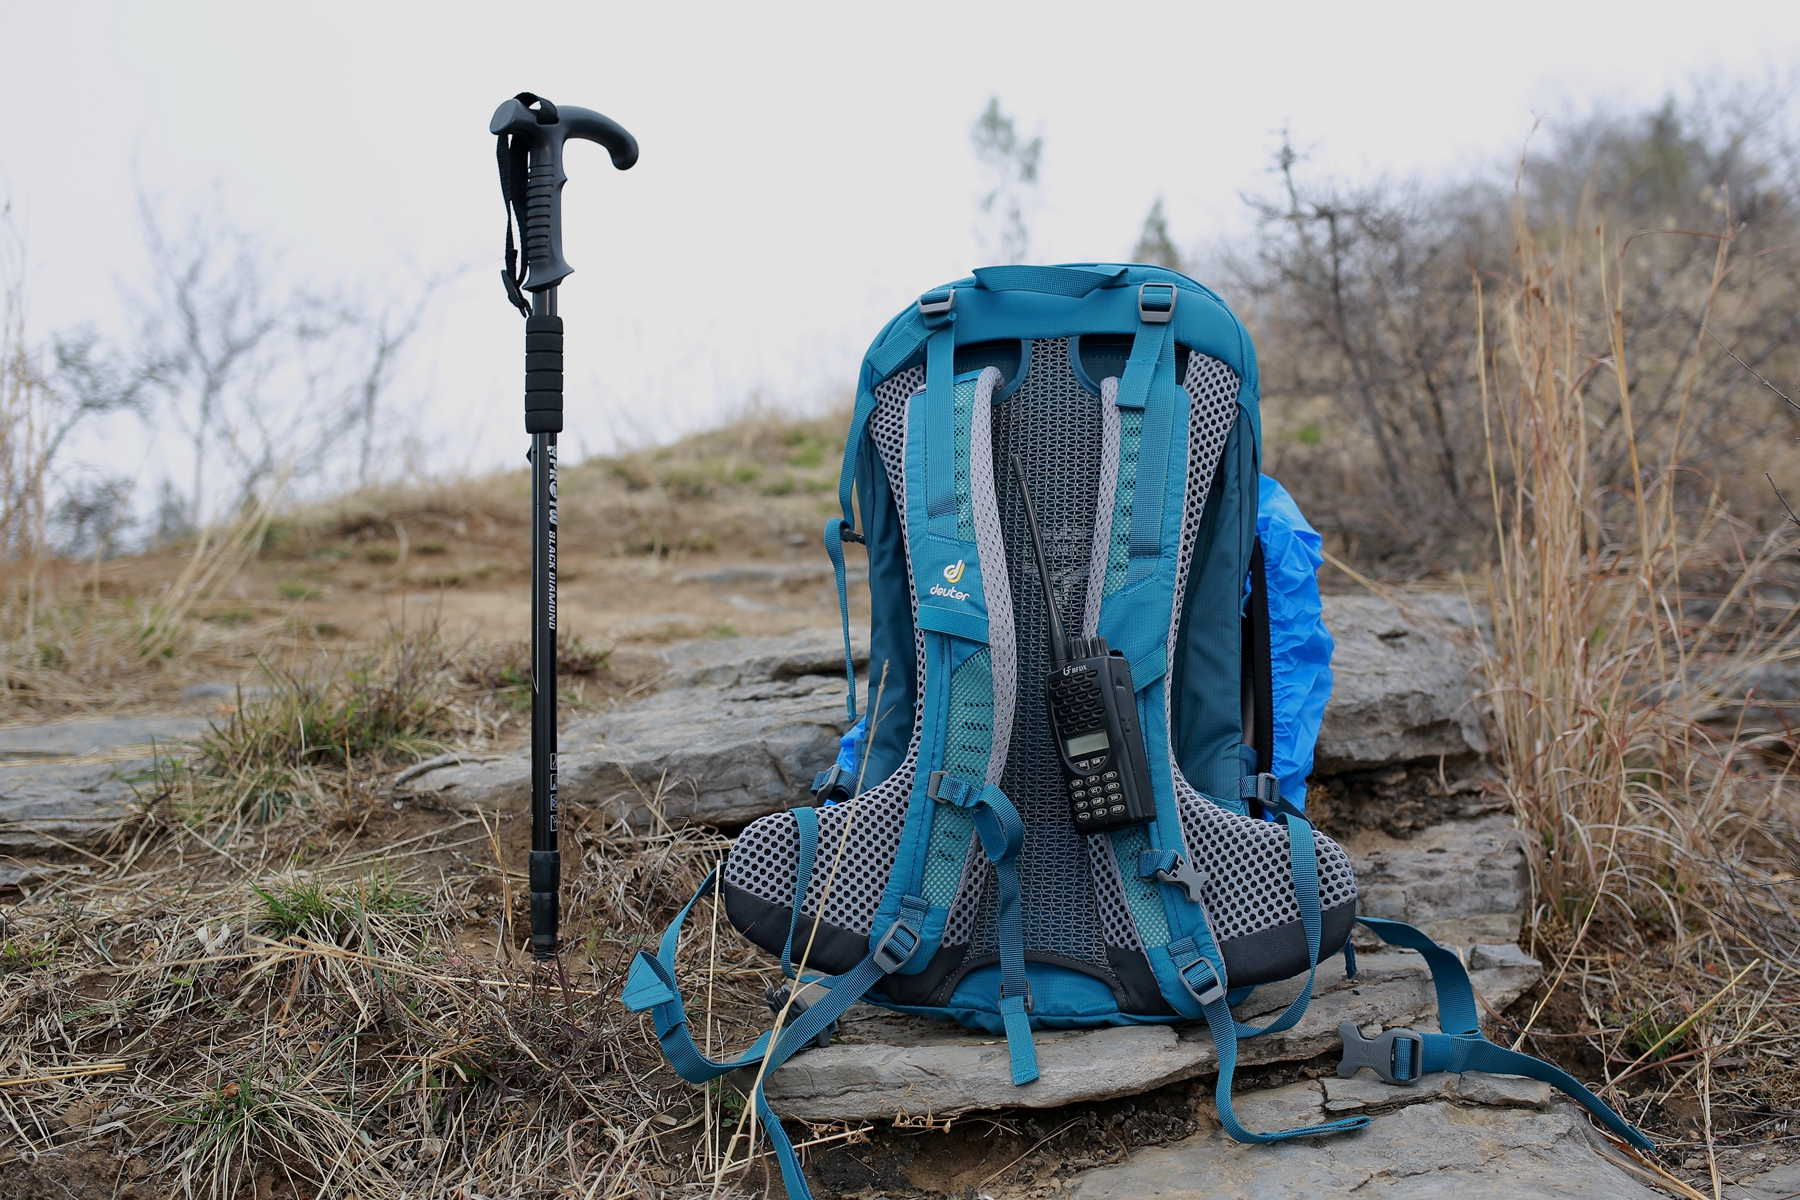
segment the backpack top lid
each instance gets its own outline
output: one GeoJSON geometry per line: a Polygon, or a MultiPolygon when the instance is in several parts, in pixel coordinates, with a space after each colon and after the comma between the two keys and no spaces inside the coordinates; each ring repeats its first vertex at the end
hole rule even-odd
{"type": "MultiPolygon", "coordinates": [[[[858,386],[858,413],[873,405],[873,387],[903,368],[923,362],[929,332],[949,323],[957,347],[991,341],[1096,335],[1134,335],[1144,322],[1146,309],[1167,302],[1175,342],[1226,364],[1241,381],[1239,398],[1260,446],[1259,383],[1254,345],[1240,320],[1217,294],[1180,271],[1142,264],[1075,263],[1045,266],[1003,265],[977,268],[970,275],[922,293],[917,302],[897,314],[877,335],[863,359],[858,386]]],[[[839,489],[844,520],[852,521],[853,464],[848,461],[839,489]]],[[[851,449],[860,438],[862,425],[852,424],[851,449]]]]}

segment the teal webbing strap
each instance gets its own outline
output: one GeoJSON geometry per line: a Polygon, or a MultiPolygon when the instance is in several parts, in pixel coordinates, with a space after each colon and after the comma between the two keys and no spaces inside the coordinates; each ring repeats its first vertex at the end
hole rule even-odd
{"type": "Polygon", "coordinates": [[[1215,1101],[1221,1124],[1235,1141],[1250,1143],[1273,1143],[1294,1138],[1347,1132],[1367,1127],[1371,1121],[1366,1115],[1267,1133],[1250,1131],[1235,1118],[1231,1100],[1231,1084],[1237,1060],[1237,1024],[1223,995],[1205,1005],[1204,1012],[1214,1039],[1219,1068],[1215,1092],[1215,1101]]]}
{"type": "MultiPolygon", "coordinates": [[[[923,901],[913,896],[903,899],[900,917],[883,936],[873,952],[843,976],[816,981],[829,988],[827,995],[810,1006],[781,1031],[770,1048],[771,1030],[733,1060],[713,1060],[701,1053],[692,1039],[673,968],[680,931],[696,902],[715,885],[717,871],[710,874],[665,932],[657,955],[641,951],[634,958],[621,1000],[630,1011],[652,1011],[659,1042],[674,1071],[687,1082],[700,1084],[739,1068],[761,1069],[765,1079],[796,1053],[808,1046],[883,977],[904,965],[921,943],[919,932],[927,909],[923,901]]],[[[787,1193],[792,1200],[811,1200],[811,1194],[790,1140],[769,1104],[760,1081],[752,1093],[758,1116],[780,1164],[787,1193]]]]}
{"type": "Polygon", "coordinates": [[[1117,402],[1121,408],[1143,408],[1144,414],[1132,506],[1129,552],[1133,559],[1160,557],[1174,410],[1170,389],[1177,386],[1174,377],[1174,343],[1171,324],[1141,324],[1120,386],[1117,402]]]}
{"type": "Polygon", "coordinates": [[[954,388],[954,333],[953,316],[930,334],[927,344],[925,415],[926,445],[926,489],[928,528],[931,533],[950,538],[959,537],[955,460],[956,430],[954,388]]]}
{"type": "Polygon", "coordinates": [[[824,533],[824,544],[833,568],[840,611],[847,683],[847,711],[849,724],[853,727],[857,720],[856,700],[857,690],[848,611],[846,573],[842,541],[843,533],[851,525],[846,519],[834,518],[826,522],[824,533]]]}
{"type": "Polygon", "coordinates": [[[996,921],[1002,979],[999,1009],[1006,1030],[1013,1083],[1018,1087],[1040,1077],[1029,1021],[1031,1005],[1030,987],[1023,958],[1022,901],[1017,872],[1017,858],[1023,846],[1024,826],[1014,805],[1000,789],[991,785],[979,786],[941,772],[933,772],[928,782],[928,796],[975,812],[975,827],[986,855],[994,865],[998,886],[996,921]]]}
{"type": "Polygon", "coordinates": [[[1233,1022],[1239,1037],[1250,1037],[1285,1030],[1292,1027],[1303,1015],[1312,997],[1320,954],[1322,926],[1315,841],[1311,824],[1303,819],[1289,818],[1287,822],[1290,854],[1290,867],[1308,949],[1309,969],[1303,990],[1275,1020],[1259,1028],[1233,1022]]]}
{"type": "MultiPolygon", "coordinates": [[[[1399,1032],[1406,1036],[1392,1039],[1392,1061],[1373,1068],[1397,1082],[1410,1084],[1426,1073],[1474,1070],[1522,1076],[1551,1084],[1583,1107],[1615,1134],[1640,1150],[1652,1151],[1656,1145],[1571,1075],[1542,1060],[1489,1042],[1480,1031],[1477,1009],[1468,975],[1460,956],[1438,944],[1421,931],[1403,922],[1360,916],[1359,920],[1387,943],[1418,951],[1427,960],[1438,1002],[1440,1033],[1399,1032]],[[1409,1041],[1418,1040],[1421,1049],[1416,1062],[1409,1041]]],[[[1352,1057],[1346,1054],[1346,1065],[1354,1069],[1352,1057]]]]}
{"type": "Polygon", "coordinates": [[[840,475],[839,498],[843,522],[846,527],[854,528],[854,506],[853,499],[856,473],[860,462],[868,421],[876,405],[876,398],[870,388],[862,387],[858,392],[846,441],[845,455],[840,475]]]}
{"type": "Polygon", "coordinates": [[[785,977],[794,978],[791,955],[794,938],[799,924],[803,901],[807,892],[816,857],[818,838],[818,816],[815,808],[801,807],[791,811],[797,825],[799,837],[799,854],[791,905],[790,927],[781,955],[781,970],[785,977]]]}

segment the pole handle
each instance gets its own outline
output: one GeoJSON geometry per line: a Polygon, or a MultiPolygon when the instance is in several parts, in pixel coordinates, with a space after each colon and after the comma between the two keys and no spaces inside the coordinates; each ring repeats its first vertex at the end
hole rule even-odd
{"type": "Polygon", "coordinates": [[[563,257],[560,218],[562,185],[567,181],[562,164],[564,142],[572,138],[595,142],[606,148],[616,169],[630,169],[638,159],[638,143],[626,130],[600,112],[572,106],[555,106],[526,92],[499,105],[490,122],[490,133],[524,146],[529,156],[528,178],[522,197],[515,195],[514,202],[519,208],[528,274],[522,286],[525,292],[539,292],[555,286],[573,270],[563,257]],[[540,105],[536,111],[527,106],[530,101],[540,105]]]}

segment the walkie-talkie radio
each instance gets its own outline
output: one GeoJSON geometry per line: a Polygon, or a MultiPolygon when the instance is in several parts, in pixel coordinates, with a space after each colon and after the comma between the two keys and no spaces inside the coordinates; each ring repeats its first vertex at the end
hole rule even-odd
{"type": "Polygon", "coordinates": [[[1129,664],[1119,651],[1110,651],[1104,637],[1065,639],[1037,522],[1021,462],[1015,454],[1012,463],[1030,532],[1047,614],[1051,667],[1045,683],[1047,707],[1075,827],[1086,834],[1148,822],[1156,817],[1148,767],[1139,725],[1129,664]]]}

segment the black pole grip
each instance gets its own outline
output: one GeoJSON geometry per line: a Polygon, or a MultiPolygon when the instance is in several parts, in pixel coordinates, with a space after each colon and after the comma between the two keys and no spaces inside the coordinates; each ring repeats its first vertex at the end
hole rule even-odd
{"type": "Polygon", "coordinates": [[[573,106],[554,106],[539,100],[541,111],[535,113],[518,97],[500,104],[490,122],[490,134],[512,138],[515,148],[522,142],[529,153],[529,168],[521,217],[529,273],[522,290],[535,293],[555,286],[572,271],[561,253],[560,192],[566,177],[562,168],[563,144],[572,137],[604,145],[616,169],[627,170],[636,163],[639,149],[634,138],[614,121],[597,112],[573,106]]]}
{"type": "Polygon", "coordinates": [[[533,316],[528,318],[526,328],[525,418],[527,433],[559,433],[563,428],[563,322],[559,316],[533,316]]]}

